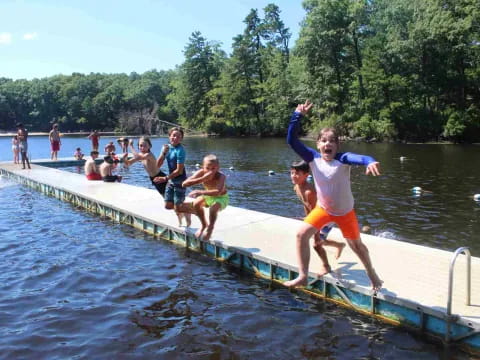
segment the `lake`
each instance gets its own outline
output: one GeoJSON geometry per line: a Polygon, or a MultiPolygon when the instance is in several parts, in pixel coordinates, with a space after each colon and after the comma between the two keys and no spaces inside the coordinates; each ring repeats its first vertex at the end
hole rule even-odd
{"type": "MultiPolygon", "coordinates": [[[[466,355],[456,351],[450,352],[421,338],[336,306],[279,288],[166,242],[156,241],[146,234],[78,210],[72,206],[5,180],[0,180],[0,335],[0,348],[5,358],[73,358],[250,359],[468,359],[466,355]]],[[[461,246],[470,246],[473,256],[480,256],[480,245],[478,241],[480,204],[473,201],[473,194],[480,193],[479,146],[344,143],[341,150],[373,155],[381,164],[382,177],[366,177],[363,168],[352,168],[352,188],[361,225],[369,225],[375,235],[452,251],[461,246]],[[432,192],[421,196],[414,195],[411,190],[416,185],[432,192]]],[[[303,217],[303,209],[293,193],[289,175],[289,164],[297,158],[282,139],[228,138],[187,138],[184,142],[187,153],[187,169],[190,173],[207,153],[217,153],[226,176],[232,205],[289,217],[303,217]]],[[[127,170],[120,170],[127,183],[151,187],[141,164],[136,164],[127,170]]],[[[86,153],[91,145],[87,138],[64,137],[59,157],[71,156],[78,145],[86,153]]],[[[48,137],[30,137],[29,148],[32,159],[49,158],[48,137]]],[[[0,160],[12,160],[10,138],[0,138],[0,160]]],[[[153,150],[157,155],[167,138],[154,138],[153,150]]],[[[101,138],[101,147],[114,138],[101,138]]],[[[79,171],[74,166],[67,171],[79,171]]]]}

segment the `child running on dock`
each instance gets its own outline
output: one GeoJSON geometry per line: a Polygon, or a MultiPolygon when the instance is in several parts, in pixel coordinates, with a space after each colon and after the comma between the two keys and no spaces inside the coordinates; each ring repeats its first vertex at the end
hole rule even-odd
{"type": "Polygon", "coordinates": [[[189,196],[196,199],[190,205],[194,212],[198,217],[201,223],[201,228],[195,234],[196,238],[201,238],[204,231],[203,240],[210,240],[219,211],[225,209],[229,202],[229,197],[226,188],[226,176],[219,171],[219,162],[217,157],[211,154],[204,157],[201,169],[197,171],[190,177],[183,182],[182,186],[187,187],[199,184],[203,184],[205,190],[195,190],[189,193],[189,196]],[[204,210],[205,207],[209,208],[209,222],[207,223],[204,210]]]}
{"type": "Polygon", "coordinates": [[[336,131],[330,127],[322,129],[317,139],[317,151],[304,145],[298,138],[297,134],[301,118],[309,112],[313,105],[308,100],[303,104],[299,104],[292,116],[288,127],[287,142],[300,157],[309,164],[314,178],[317,192],[317,205],[305,219],[303,224],[297,232],[297,258],[299,266],[299,274],[297,278],[283,284],[288,287],[305,286],[308,280],[308,269],[310,257],[309,239],[326,224],[332,222],[337,224],[350,247],[360,259],[364,266],[374,291],[378,291],[383,283],[375,271],[370,258],[368,250],[361,240],[358,222],[354,208],[354,199],[351,191],[350,174],[351,165],[366,165],[366,174],[380,175],[378,162],[372,157],[350,153],[339,153],[339,141],[336,131]]]}
{"type": "Polygon", "coordinates": [[[169,174],[165,176],[158,176],[153,179],[154,182],[159,184],[166,183],[165,200],[165,208],[170,210],[174,209],[179,217],[179,222],[181,222],[180,213],[185,214],[188,228],[191,222],[190,218],[191,214],[189,206],[184,204],[186,191],[182,186],[183,181],[187,178],[185,166],[186,154],[184,147],[181,143],[184,137],[184,133],[182,129],[178,127],[174,127],[169,130],[169,143],[164,145],[161,154],[157,160],[157,167],[160,168],[166,159],[169,171],[169,174]]]}
{"type": "Polygon", "coordinates": [[[85,174],[88,180],[102,180],[102,177],[98,170],[95,160],[99,156],[99,152],[94,150],[90,152],[91,158],[86,160],[84,167],[85,174]]]}
{"type": "MultiPolygon", "coordinates": [[[[295,162],[291,165],[290,172],[291,179],[294,186],[294,190],[297,196],[303,205],[306,217],[315,208],[317,201],[315,186],[307,182],[310,171],[309,165],[303,160],[299,162],[295,162]]],[[[335,259],[339,258],[346,244],[331,240],[327,240],[327,236],[334,224],[330,223],[324,226],[321,230],[315,233],[314,238],[314,243],[313,247],[322,261],[323,265],[322,269],[318,273],[319,277],[332,271],[329,264],[328,259],[324,246],[330,246],[336,248],[335,259]]]]}
{"type": "MultiPolygon", "coordinates": [[[[147,137],[140,137],[138,145],[139,151],[138,153],[134,147],[133,139],[128,140],[133,156],[131,159],[124,158],[124,165],[129,166],[136,162],[141,162],[150,179],[152,184],[160,194],[163,197],[165,197],[167,182],[163,182],[153,181],[156,179],[162,178],[168,175],[161,170],[157,164],[157,160],[155,156],[151,151],[152,145],[151,140],[147,137]]],[[[183,214],[177,213],[180,227],[182,223],[183,214]]],[[[186,217],[188,228],[190,225],[190,216],[186,217]]]]}

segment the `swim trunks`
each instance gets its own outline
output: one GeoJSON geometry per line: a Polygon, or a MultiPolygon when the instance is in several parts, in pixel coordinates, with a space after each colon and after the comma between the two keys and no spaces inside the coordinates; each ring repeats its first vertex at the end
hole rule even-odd
{"type": "Polygon", "coordinates": [[[360,239],[360,234],[358,222],[355,211],[353,209],[345,215],[337,216],[332,215],[328,214],[326,210],[318,206],[316,206],[307,216],[303,221],[313,226],[319,230],[323,228],[327,224],[331,222],[336,223],[342,232],[344,238],[352,240],[360,239]]]}
{"type": "Polygon", "coordinates": [[[51,143],[51,151],[59,151],[60,149],[60,142],[56,140],[53,140],[51,143]]]}
{"type": "Polygon", "coordinates": [[[109,176],[104,176],[103,179],[104,182],[114,182],[118,181],[119,177],[116,175],[107,175],[109,176]]]}
{"type": "Polygon", "coordinates": [[[19,143],[19,147],[20,151],[26,153],[28,150],[28,145],[27,141],[20,141],[19,143]]]}
{"type": "Polygon", "coordinates": [[[178,205],[184,202],[186,194],[186,188],[182,187],[181,184],[175,184],[171,182],[169,182],[166,188],[165,197],[165,201],[168,202],[172,202],[176,205],[178,205]]]}
{"type": "Polygon", "coordinates": [[[86,176],[88,180],[102,180],[102,176],[98,173],[92,173],[87,175],[86,176]]]}
{"type": "Polygon", "coordinates": [[[165,197],[167,182],[160,183],[156,183],[152,180],[156,177],[164,177],[167,175],[162,171],[160,170],[158,174],[155,176],[154,177],[150,177],[152,184],[162,196],[163,197],[165,197]]]}
{"type": "Polygon", "coordinates": [[[228,194],[223,194],[225,195],[214,196],[204,195],[203,197],[205,201],[207,207],[209,207],[215,204],[216,203],[220,204],[220,210],[224,209],[228,206],[229,202],[229,198],[228,194]]]}

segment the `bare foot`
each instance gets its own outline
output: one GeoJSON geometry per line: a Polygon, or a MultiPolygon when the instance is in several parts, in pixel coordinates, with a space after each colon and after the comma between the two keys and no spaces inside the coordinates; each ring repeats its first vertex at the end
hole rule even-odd
{"type": "Polygon", "coordinates": [[[209,240],[211,236],[213,231],[213,227],[208,226],[207,230],[203,238],[205,240],[209,240]]]}
{"type": "Polygon", "coordinates": [[[190,213],[186,213],[184,214],[186,221],[186,227],[190,227],[191,225],[191,215],[190,213]]]}
{"type": "Polygon", "coordinates": [[[205,229],[205,227],[202,227],[198,229],[195,233],[195,237],[199,239],[200,239],[205,229]]]}
{"type": "Polygon", "coordinates": [[[336,248],[335,259],[339,259],[346,245],[345,243],[340,243],[336,248]]]}
{"type": "Polygon", "coordinates": [[[372,285],[372,290],[376,292],[377,291],[378,291],[382,288],[383,282],[378,276],[375,271],[376,270],[372,270],[373,272],[373,273],[369,275],[370,280],[372,285]]]}
{"type": "Polygon", "coordinates": [[[329,273],[332,271],[330,265],[323,265],[320,269],[320,270],[317,275],[320,277],[329,273]]]}
{"type": "Polygon", "coordinates": [[[306,286],[307,284],[308,278],[305,276],[300,276],[295,279],[288,281],[284,282],[283,285],[287,287],[295,287],[306,286]]]}

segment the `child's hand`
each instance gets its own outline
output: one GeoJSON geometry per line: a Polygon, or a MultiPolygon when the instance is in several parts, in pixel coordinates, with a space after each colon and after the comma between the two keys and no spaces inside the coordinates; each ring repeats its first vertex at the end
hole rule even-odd
{"type": "Polygon", "coordinates": [[[190,197],[195,198],[202,195],[200,190],[195,190],[189,193],[189,195],[190,197]]]}
{"type": "Polygon", "coordinates": [[[132,139],[130,139],[128,143],[129,143],[130,146],[133,146],[134,144],[134,140],[132,139]]]}
{"type": "Polygon", "coordinates": [[[163,146],[162,153],[165,157],[168,154],[169,150],[169,146],[168,144],[164,144],[163,146]]]}
{"type": "Polygon", "coordinates": [[[212,179],[214,177],[215,173],[216,172],[210,171],[203,173],[203,177],[204,181],[208,181],[212,179]]]}
{"type": "Polygon", "coordinates": [[[368,175],[370,174],[374,176],[378,176],[380,175],[380,171],[379,166],[380,166],[379,162],[373,162],[368,165],[366,171],[366,175],[368,175]]]}
{"type": "Polygon", "coordinates": [[[162,177],[158,176],[154,178],[153,181],[155,183],[163,183],[169,181],[165,179],[167,178],[166,177],[162,177]]]}
{"type": "Polygon", "coordinates": [[[305,115],[310,111],[313,106],[313,102],[312,104],[309,100],[305,100],[307,101],[303,104],[299,104],[296,109],[296,110],[294,111],[299,112],[303,115],[305,115]]]}

